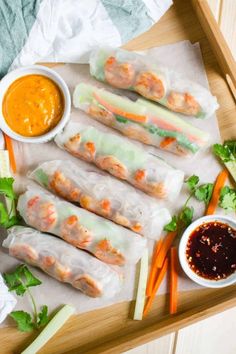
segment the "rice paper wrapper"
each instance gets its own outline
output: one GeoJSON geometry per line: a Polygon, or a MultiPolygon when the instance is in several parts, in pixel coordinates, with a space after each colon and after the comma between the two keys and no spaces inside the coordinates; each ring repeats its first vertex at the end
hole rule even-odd
{"type": "MultiPolygon", "coordinates": [[[[32,269],[34,274],[40,278],[43,282],[41,286],[32,289],[33,294],[37,297],[37,301],[39,305],[47,304],[50,310],[56,309],[59,305],[67,303],[75,306],[77,313],[81,313],[108,306],[117,303],[131,300],[135,298],[136,294],[136,266],[125,266],[123,270],[125,275],[124,284],[120,293],[115,296],[111,299],[93,299],[86,296],[74,289],[69,285],[63,284],[51,278],[36,268],[32,269]]],[[[192,80],[208,88],[207,78],[205,72],[199,45],[197,43],[193,45],[188,41],[178,43],[151,49],[147,51],[148,55],[159,62],[187,76],[192,80]]],[[[14,142],[14,147],[19,175],[16,178],[15,186],[18,191],[22,191],[29,184],[29,180],[25,178],[29,170],[32,171],[38,164],[46,161],[58,159],[60,160],[71,161],[80,166],[98,171],[95,167],[73,157],[66,152],[59,149],[54,142],[43,144],[23,144],[18,142],[14,142]]],[[[151,152],[164,158],[167,162],[175,167],[184,171],[187,176],[194,174],[198,175],[203,183],[208,182],[213,182],[221,169],[221,166],[213,156],[209,149],[196,155],[193,159],[184,159],[142,144],[144,150],[151,152]]],[[[90,77],[88,65],[58,65],[54,69],[64,78],[70,89],[71,93],[73,93],[75,86],[80,82],[84,81],[100,87],[104,87],[111,90],[109,86],[101,83],[90,77]]],[[[212,142],[220,142],[220,135],[216,116],[212,116],[211,119],[205,120],[197,119],[181,115],[182,118],[199,128],[211,134],[212,142]]],[[[6,249],[1,248],[0,255],[0,272],[4,272],[12,270],[20,262],[8,255],[6,249]]],[[[186,277],[180,269],[179,272],[179,282],[178,287],[180,292],[183,291],[202,288],[186,277]]],[[[72,107],[72,121],[84,121],[95,127],[100,127],[99,123],[93,120],[78,110],[72,107]]],[[[167,206],[172,213],[176,213],[185,201],[188,194],[183,186],[180,196],[174,204],[167,204],[167,206]]],[[[27,299],[19,297],[16,309],[31,311],[30,305],[27,299]]],[[[204,206],[193,200],[190,204],[195,208],[195,218],[203,215],[204,211],[204,206]]],[[[167,281],[165,278],[157,294],[165,294],[168,290],[167,281]]],[[[153,242],[149,240],[149,254],[151,255],[153,246],[153,242]]],[[[136,94],[127,91],[126,95],[132,98],[136,94]]],[[[107,128],[111,133],[120,135],[111,129],[107,128]]],[[[114,92],[123,94],[125,93],[115,89],[114,92]]]]}
{"type": "Polygon", "coordinates": [[[153,155],[142,149],[141,145],[134,144],[126,138],[115,135],[107,131],[106,127],[98,127],[100,128],[91,127],[89,123],[74,122],[70,122],[61,133],[58,134],[55,139],[56,144],[63,149],[65,149],[73,155],[95,164],[103,170],[108,171],[117,178],[125,180],[137,188],[158,199],[173,201],[178,197],[183,183],[184,177],[183,171],[174,168],[158,157],[153,155]],[[88,151],[86,148],[88,144],[93,146],[93,152],[88,151]],[[140,172],[146,176],[143,178],[138,178],[140,172]]]}
{"type": "Polygon", "coordinates": [[[80,109],[96,120],[112,128],[117,130],[124,135],[130,138],[141,142],[184,157],[191,157],[200,150],[209,146],[209,134],[197,128],[181,119],[173,112],[161,106],[141,98],[136,101],[131,100],[126,97],[118,95],[106,90],[84,83],[79,83],[76,87],[73,94],[73,103],[75,107],[80,109]],[[127,113],[134,114],[134,121],[125,117],[127,113]]]}
{"type": "Polygon", "coordinates": [[[208,118],[213,114],[218,107],[216,98],[211,95],[210,91],[203,86],[194,81],[189,80],[187,74],[180,74],[177,69],[174,70],[167,66],[161,61],[151,55],[145,56],[118,48],[119,49],[108,48],[99,48],[93,51],[90,56],[90,72],[95,78],[101,81],[107,82],[113,86],[124,89],[134,90],[147,98],[158,102],[174,111],[180,112],[202,118],[208,118]],[[189,94],[188,101],[195,100],[195,102],[191,102],[191,107],[185,107],[181,110],[182,104],[179,95],[185,94],[189,94]],[[157,90],[147,89],[149,82],[153,82],[157,90]],[[121,64],[125,64],[124,68],[121,64]]]}
{"type": "Polygon", "coordinates": [[[27,263],[40,268],[47,273],[60,281],[67,283],[80,290],[89,296],[94,297],[112,297],[121,290],[122,282],[122,273],[118,270],[113,269],[103,262],[100,261],[88,253],[77,249],[66,242],[50,235],[42,233],[32,228],[20,226],[16,226],[8,229],[8,237],[3,241],[3,246],[9,249],[9,254],[27,263]]]}
{"type": "Polygon", "coordinates": [[[137,234],[110,221],[100,217],[84,209],[77,207],[70,203],[59,199],[52,194],[40,188],[30,188],[23,194],[18,199],[17,209],[24,220],[27,224],[41,231],[50,233],[58,236],[74,246],[87,251],[91,253],[104,262],[115,265],[136,264],[141,257],[146,246],[146,239],[137,234]]]}
{"type": "Polygon", "coordinates": [[[89,169],[83,169],[70,161],[57,160],[53,160],[39,165],[29,176],[43,187],[71,202],[78,203],[84,208],[94,212],[121,225],[125,226],[143,235],[148,238],[159,239],[164,226],[171,220],[170,212],[159,202],[149,197],[132,187],[102,172],[96,172],[89,169]],[[108,207],[104,207],[108,204],[108,207]]]}

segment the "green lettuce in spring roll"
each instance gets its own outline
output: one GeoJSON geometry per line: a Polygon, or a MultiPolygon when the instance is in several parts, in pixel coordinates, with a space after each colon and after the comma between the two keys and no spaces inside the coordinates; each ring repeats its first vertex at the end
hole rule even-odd
{"type": "Polygon", "coordinates": [[[136,264],[141,257],[146,244],[146,239],[137,234],[110,221],[102,218],[88,211],[75,206],[54,196],[54,195],[39,188],[29,188],[26,192],[19,197],[17,207],[20,214],[27,224],[41,231],[50,233],[56,235],[76,247],[88,251],[104,262],[111,264],[121,265],[128,264],[136,264]]]}
{"type": "Polygon", "coordinates": [[[90,73],[98,80],[109,83],[112,86],[123,89],[127,89],[138,93],[148,99],[158,102],[173,111],[199,118],[207,118],[211,116],[218,107],[217,99],[212,95],[208,89],[167,67],[153,60],[147,55],[141,55],[133,52],[118,48],[98,48],[91,53],[90,60],[90,73]]]}
{"type": "Polygon", "coordinates": [[[209,143],[209,134],[197,128],[186,122],[175,114],[144,99],[139,99],[135,102],[125,97],[120,96],[103,89],[90,85],[81,82],[75,89],[73,96],[74,107],[79,108],[100,122],[119,131],[130,138],[137,140],[145,144],[152,145],[156,147],[173,153],[182,156],[192,156],[201,149],[206,147],[209,143]]]}
{"type": "Polygon", "coordinates": [[[85,168],[78,165],[70,161],[60,160],[54,160],[41,163],[35,170],[30,173],[29,177],[38,182],[41,186],[46,188],[55,194],[73,203],[77,203],[82,207],[130,229],[148,238],[158,239],[164,227],[171,219],[169,211],[160,203],[132,187],[101,171],[98,172],[91,169],[91,167],[85,168]]]}
{"type": "Polygon", "coordinates": [[[68,283],[85,294],[91,297],[111,297],[121,290],[122,279],[121,275],[106,264],[97,259],[88,253],[78,249],[58,238],[47,234],[42,233],[32,228],[20,226],[16,226],[8,229],[8,237],[3,241],[3,246],[9,249],[9,254],[14,257],[29,264],[39,268],[54,278],[62,282],[68,283]]]}
{"type": "Polygon", "coordinates": [[[59,147],[66,150],[75,156],[84,160],[92,163],[116,177],[127,181],[131,184],[152,196],[160,199],[175,200],[179,194],[183,183],[184,175],[182,171],[173,168],[164,161],[156,156],[147,152],[137,145],[130,142],[126,139],[93,127],[88,124],[76,122],[70,122],[63,131],[56,136],[55,141],[59,147]]]}

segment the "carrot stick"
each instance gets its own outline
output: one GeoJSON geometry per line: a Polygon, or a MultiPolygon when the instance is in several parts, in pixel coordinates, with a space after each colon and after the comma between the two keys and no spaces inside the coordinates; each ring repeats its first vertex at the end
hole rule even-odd
{"type": "Polygon", "coordinates": [[[138,115],[134,113],[126,112],[119,108],[115,107],[108,103],[98,95],[95,93],[93,94],[96,100],[103,106],[111,112],[115,114],[119,115],[130,120],[141,123],[145,123],[147,121],[147,117],[144,115],[138,115]]]}
{"type": "Polygon", "coordinates": [[[169,311],[170,309],[170,314],[173,314],[177,312],[177,298],[178,292],[177,294],[178,279],[178,275],[177,270],[178,262],[177,249],[176,247],[172,247],[170,253],[170,306],[169,311]]]}
{"type": "Polygon", "coordinates": [[[211,199],[206,210],[205,215],[213,215],[217,207],[219,201],[220,195],[221,190],[223,186],[224,186],[229,174],[228,175],[228,171],[225,169],[221,171],[217,177],[215,182],[211,199]]]}
{"type": "Polygon", "coordinates": [[[174,232],[169,232],[164,239],[163,242],[162,246],[159,252],[156,265],[158,268],[162,268],[163,264],[163,263],[170,248],[177,234],[177,231],[172,231],[174,232]]]}
{"type": "Polygon", "coordinates": [[[162,140],[160,144],[160,148],[164,149],[168,146],[176,141],[176,138],[170,137],[166,137],[166,138],[162,140]]]}
{"type": "Polygon", "coordinates": [[[16,173],[16,165],[14,153],[12,141],[10,137],[4,133],[3,132],[6,146],[6,150],[7,149],[9,153],[9,157],[11,169],[13,173],[16,173]]]}
{"type": "Polygon", "coordinates": [[[157,261],[157,257],[160,249],[162,245],[163,241],[161,238],[160,240],[156,242],[155,248],[153,253],[152,262],[150,270],[149,278],[148,280],[146,292],[146,296],[150,296],[152,292],[157,274],[157,271],[158,269],[156,265],[157,261]]]}
{"type": "Polygon", "coordinates": [[[168,267],[168,258],[166,258],[164,262],[163,267],[161,268],[155,283],[154,288],[152,291],[150,298],[149,296],[148,298],[144,309],[143,316],[146,316],[150,309],[154,299],[157,291],[161,284],[167,271],[168,267]]]}

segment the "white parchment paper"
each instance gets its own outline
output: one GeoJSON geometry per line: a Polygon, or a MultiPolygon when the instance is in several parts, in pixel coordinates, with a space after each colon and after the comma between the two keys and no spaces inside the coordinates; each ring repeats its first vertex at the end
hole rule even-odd
{"type": "MultiPolygon", "coordinates": [[[[32,290],[37,299],[38,304],[48,304],[50,311],[63,304],[70,304],[76,307],[77,313],[80,313],[107,306],[116,303],[133,299],[135,295],[136,279],[136,267],[129,266],[124,268],[125,278],[123,289],[120,294],[109,300],[98,299],[94,299],[87,297],[75,289],[68,285],[62,284],[48,276],[39,270],[33,268],[33,272],[42,280],[43,284],[32,290]]],[[[206,87],[208,87],[208,83],[203,64],[200,49],[198,44],[193,45],[187,41],[151,49],[146,52],[149,56],[155,57],[164,64],[167,65],[206,87]]],[[[76,159],[60,149],[52,142],[44,144],[24,144],[17,142],[14,144],[19,175],[17,178],[16,188],[22,191],[29,182],[26,179],[27,172],[35,167],[40,162],[53,159],[60,159],[71,160],[82,166],[86,164],[76,159]]],[[[164,158],[171,164],[176,167],[183,169],[187,176],[194,174],[200,176],[201,182],[212,182],[220,170],[220,166],[209,150],[200,153],[192,159],[184,159],[142,144],[132,141],[136,144],[142,145],[144,149],[148,150],[164,158]]],[[[99,86],[107,86],[90,77],[88,65],[67,64],[63,66],[58,66],[54,69],[64,78],[72,93],[76,84],[83,81],[91,83],[99,86]]],[[[210,133],[212,138],[212,143],[220,141],[220,136],[216,116],[211,117],[209,120],[204,120],[182,116],[184,120],[188,120],[196,126],[210,133]]],[[[19,262],[13,258],[7,255],[7,250],[0,248],[0,272],[11,271],[19,262]]],[[[179,291],[189,290],[200,287],[187,278],[180,270],[179,291]]],[[[89,118],[82,112],[72,107],[71,119],[76,120],[85,120],[94,126],[101,126],[98,122],[89,118]]],[[[174,214],[182,206],[187,194],[184,188],[180,196],[174,206],[169,206],[174,214]]],[[[19,300],[16,308],[30,311],[30,307],[28,299],[24,298],[19,300]]],[[[201,216],[205,208],[198,203],[193,201],[191,204],[195,207],[196,212],[195,217],[201,216]]],[[[162,294],[168,292],[166,279],[159,290],[158,294],[162,294]]],[[[119,133],[108,128],[103,128],[105,129],[119,135],[119,133]]],[[[152,242],[150,242],[150,251],[152,248],[152,242]]],[[[132,96],[133,92],[126,95],[132,96]]]]}

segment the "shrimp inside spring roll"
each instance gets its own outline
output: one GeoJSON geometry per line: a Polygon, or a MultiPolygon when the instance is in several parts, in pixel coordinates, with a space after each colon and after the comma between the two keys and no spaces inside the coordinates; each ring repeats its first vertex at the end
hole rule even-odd
{"type": "Polygon", "coordinates": [[[122,279],[121,275],[110,267],[84,251],[79,250],[65,242],[55,237],[38,231],[28,227],[18,226],[8,229],[8,237],[3,241],[3,246],[9,249],[9,254],[14,257],[39,268],[54,278],[62,282],[68,283],[85,294],[91,297],[111,297],[121,290],[122,279]]]}

